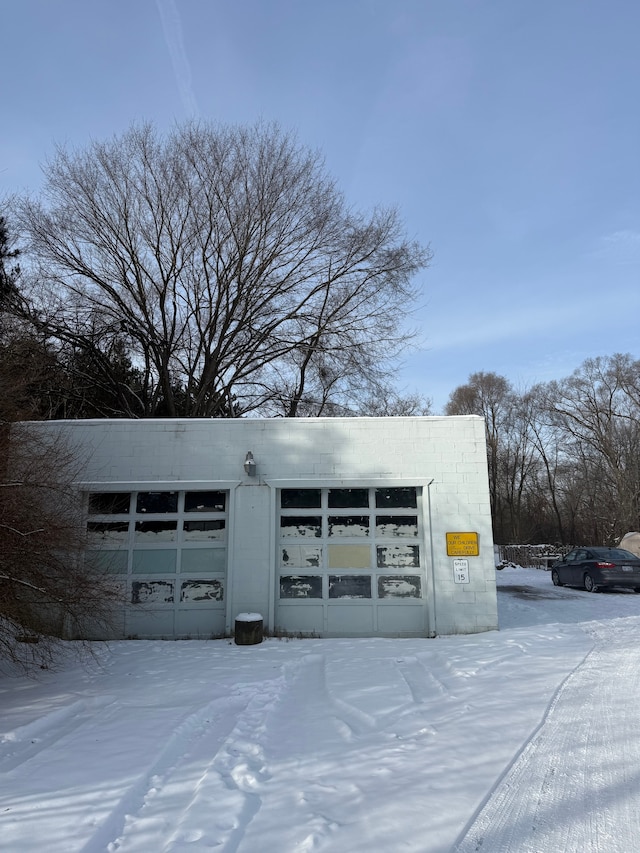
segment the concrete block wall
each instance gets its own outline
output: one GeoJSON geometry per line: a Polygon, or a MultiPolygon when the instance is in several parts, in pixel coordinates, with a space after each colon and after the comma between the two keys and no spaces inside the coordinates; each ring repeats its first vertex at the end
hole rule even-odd
{"type": "Polygon", "coordinates": [[[196,420],[96,420],[29,423],[28,428],[50,434],[62,433],[75,448],[82,467],[79,487],[106,490],[157,488],[228,488],[230,495],[229,540],[229,625],[235,613],[245,611],[273,614],[276,506],[277,491],[281,487],[379,485],[412,485],[422,487],[427,554],[427,595],[430,601],[429,634],[469,633],[497,628],[495,573],[488,486],[484,422],[477,416],[449,417],[196,420]],[[480,545],[479,556],[469,556],[469,584],[454,583],[453,558],[446,553],[446,532],[477,532],[480,545]],[[257,464],[257,477],[249,477],[242,468],[247,450],[252,452],[257,464]]]}

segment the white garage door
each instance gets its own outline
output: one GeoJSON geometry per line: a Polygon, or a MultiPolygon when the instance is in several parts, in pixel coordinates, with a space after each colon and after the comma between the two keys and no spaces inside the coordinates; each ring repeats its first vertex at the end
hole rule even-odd
{"type": "Polygon", "coordinates": [[[276,610],[276,628],[287,633],[323,636],[422,636],[426,634],[425,572],[424,536],[421,523],[421,490],[414,487],[376,487],[372,488],[316,488],[282,489],[279,496],[276,610]]]}
{"type": "Polygon", "coordinates": [[[227,570],[227,536],[228,492],[220,490],[187,491],[93,492],[89,494],[87,530],[91,547],[87,555],[93,563],[111,573],[122,583],[127,604],[114,631],[114,636],[207,638],[225,635],[225,593],[227,570]]]}

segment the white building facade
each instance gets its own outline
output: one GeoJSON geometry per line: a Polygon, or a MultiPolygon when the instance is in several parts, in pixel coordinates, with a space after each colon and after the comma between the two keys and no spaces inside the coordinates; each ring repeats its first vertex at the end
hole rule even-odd
{"type": "Polygon", "coordinates": [[[368,636],[416,637],[497,630],[496,586],[487,473],[484,420],[476,416],[450,417],[193,420],[90,420],[34,423],[29,427],[65,437],[83,466],[78,485],[89,536],[89,554],[123,589],[125,603],[116,616],[110,637],[169,638],[205,638],[231,635],[238,613],[261,613],[266,631],[286,635],[327,637],[368,636]]]}

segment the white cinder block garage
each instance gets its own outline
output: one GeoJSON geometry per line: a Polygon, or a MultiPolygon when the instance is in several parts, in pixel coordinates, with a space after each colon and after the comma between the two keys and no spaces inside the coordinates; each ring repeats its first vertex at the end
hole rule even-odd
{"type": "Polygon", "coordinates": [[[431,636],[497,629],[496,591],[483,419],[471,417],[195,420],[103,420],[46,422],[29,425],[32,429],[63,435],[72,444],[83,467],[78,487],[86,514],[90,556],[106,568],[123,587],[126,603],[117,615],[112,637],[218,637],[232,633],[236,616],[245,611],[262,614],[266,631],[326,637],[355,636],[431,636]]]}

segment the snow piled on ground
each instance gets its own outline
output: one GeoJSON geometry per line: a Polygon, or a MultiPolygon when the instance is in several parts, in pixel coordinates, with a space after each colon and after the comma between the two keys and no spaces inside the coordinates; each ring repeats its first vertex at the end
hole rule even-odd
{"type": "Polygon", "coordinates": [[[509,567],[498,573],[500,631],[478,635],[419,639],[268,640],[257,646],[237,646],[227,640],[167,642],[125,641],[96,646],[96,658],[85,664],[72,660],[58,673],[43,672],[38,678],[0,677],[0,849],[18,853],[133,853],[199,851],[289,853],[382,851],[516,853],[630,853],[640,847],[640,741],[637,737],[640,689],[640,596],[622,591],[593,594],[552,586],[549,572],[509,567]]]}

